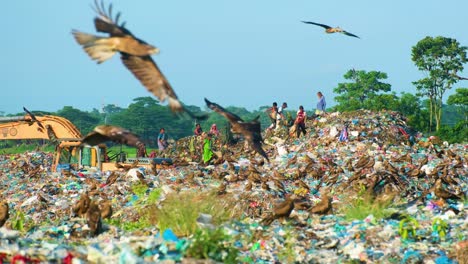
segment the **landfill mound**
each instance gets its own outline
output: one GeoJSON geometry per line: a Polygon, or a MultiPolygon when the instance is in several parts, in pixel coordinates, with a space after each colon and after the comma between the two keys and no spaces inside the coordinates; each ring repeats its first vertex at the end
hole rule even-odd
{"type": "Polygon", "coordinates": [[[371,263],[467,263],[468,249],[467,193],[468,187],[467,145],[442,142],[435,137],[425,138],[407,126],[404,117],[394,112],[357,111],[349,113],[332,113],[307,122],[308,135],[296,139],[286,126],[264,135],[266,151],[271,159],[270,164],[249,150],[241,139],[229,146],[219,137],[213,145],[216,156],[209,165],[200,163],[202,137],[187,137],[161,154],[174,159],[174,165],[158,169],[128,168],[113,172],[63,171],[59,173],[50,173],[51,154],[35,152],[0,157],[0,175],[2,203],[0,207],[0,261],[51,262],[72,263],[73,259],[93,263],[143,263],[166,262],[197,263],[195,258],[211,258],[204,263],[224,262],[229,263],[333,263],[357,261],[371,263]],[[202,233],[189,234],[178,222],[189,211],[197,214],[196,227],[211,230],[211,238],[204,238],[202,233]],[[184,210],[172,219],[171,211],[184,210]],[[221,236],[215,230],[224,230],[221,236]]]}

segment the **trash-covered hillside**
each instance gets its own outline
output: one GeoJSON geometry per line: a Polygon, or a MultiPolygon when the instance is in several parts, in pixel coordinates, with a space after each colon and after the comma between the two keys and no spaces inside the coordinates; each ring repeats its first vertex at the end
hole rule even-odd
{"type": "Polygon", "coordinates": [[[234,145],[225,145],[220,138],[213,145],[216,156],[209,164],[200,163],[201,139],[196,137],[183,138],[162,155],[173,159],[175,164],[146,170],[135,164],[114,172],[74,171],[50,172],[51,153],[35,152],[0,157],[1,202],[0,209],[0,261],[14,263],[54,262],[61,263],[358,263],[468,263],[468,164],[468,144],[449,144],[434,137],[426,138],[407,126],[404,117],[394,112],[357,111],[349,113],[333,113],[307,122],[307,135],[297,139],[284,128],[264,134],[264,148],[270,159],[270,163],[249,150],[240,138],[234,145]]]}

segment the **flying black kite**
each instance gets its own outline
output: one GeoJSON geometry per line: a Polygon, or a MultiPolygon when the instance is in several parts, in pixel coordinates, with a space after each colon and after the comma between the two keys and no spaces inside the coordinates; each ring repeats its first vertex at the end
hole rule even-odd
{"type": "Polygon", "coordinates": [[[358,36],[348,32],[344,30],[339,27],[331,27],[327,25],[323,24],[316,23],[314,22],[302,21],[303,23],[316,25],[321,27],[325,28],[325,32],[328,33],[342,33],[349,36],[359,38],[358,36]]]}
{"type": "Polygon", "coordinates": [[[125,22],[119,24],[120,12],[116,14],[115,18],[112,18],[112,4],[110,4],[108,10],[105,9],[103,1],[99,6],[97,0],[95,0],[95,9],[97,16],[94,20],[95,27],[98,32],[108,33],[109,37],[98,36],[85,33],[75,30],[71,31],[77,41],[91,58],[99,63],[102,63],[110,58],[118,51],[121,55],[121,59],[123,63],[141,83],[150,92],[162,102],[168,100],[169,106],[174,113],[187,112],[191,117],[202,119],[206,117],[197,117],[185,109],[167,80],[151,57],[152,54],[159,53],[159,49],[134,36],[129,30],[125,28],[125,22]]]}
{"type": "Polygon", "coordinates": [[[113,141],[117,143],[124,144],[130,146],[139,147],[142,143],[138,137],[131,132],[123,128],[115,126],[109,125],[101,125],[94,128],[94,131],[91,132],[82,139],[82,145],[88,145],[93,146],[109,141],[113,141]]]}
{"type": "Polygon", "coordinates": [[[208,107],[218,113],[225,117],[229,122],[231,126],[232,133],[242,134],[249,144],[251,148],[264,157],[269,161],[268,157],[261,145],[263,141],[261,134],[261,128],[260,123],[257,118],[249,122],[246,122],[238,116],[226,110],[218,104],[211,102],[205,98],[205,101],[208,107]]]}

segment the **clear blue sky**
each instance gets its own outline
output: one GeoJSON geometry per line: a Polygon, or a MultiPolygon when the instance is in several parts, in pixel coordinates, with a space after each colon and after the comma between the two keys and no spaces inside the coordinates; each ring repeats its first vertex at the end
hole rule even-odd
{"type": "MultiPolygon", "coordinates": [[[[237,105],[251,110],[274,101],[287,101],[294,110],[301,104],[309,111],[316,107],[316,91],[323,91],[329,105],[333,105],[333,88],[344,81],[343,74],[351,68],[386,72],[393,91],[416,92],[411,82],[423,77],[411,61],[411,47],[426,36],[443,36],[457,39],[463,46],[468,46],[467,15],[468,1],[413,0],[371,1],[337,1],[219,0],[199,1],[121,0],[114,2],[114,11],[122,11],[122,19],[127,22],[127,28],[138,37],[160,48],[161,53],[153,57],[183,102],[190,105],[203,106],[203,96],[222,105],[237,105]],[[340,34],[326,35],[320,27],[303,24],[301,20],[313,21],[343,28],[361,37],[357,39],[340,34]]],[[[8,113],[22,112],[22,105],[32,110],[56,111],[67,105],[86,110],[101,108],[102,104],[115,104],[125,108],[135,97],[150,95],[122,64],[118,55],[101,65],[92,62],[74,40],[70,31],[76,29],[95,34],[93,23],[94,12],[90,7],[92,0],[68,1],[58,0],[24,1],[16,0],[2,2],[2,38],[0,46],[3,53],[0,63],[1,111],[8,113]]],[[[466,81],[457,83],[454,87],[467,87],[466,81]]],[[[466,69],[462,75],[468,75],[466,69]]]]}

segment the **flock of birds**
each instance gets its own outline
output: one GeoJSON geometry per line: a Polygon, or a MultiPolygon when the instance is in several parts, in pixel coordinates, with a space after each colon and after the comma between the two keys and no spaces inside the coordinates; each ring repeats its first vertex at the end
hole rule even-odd
{"type": "MultiPolygon", "coordinates": [[[[149,44],[133,35],[125,26],[125,22],[119,23],[121,13],[119,12],[113,17],[113,8],[111,3],[107,9],[103,2],[99,3],[95,0],[95,4],[94,9],[97,15],[94,19],[95,28],[97,32],[105,33],[109,36],[99,36],[86,33],[76,30],[71,31],[77,43],[81,45],[90,58],[101,64],[119,52],[124,65],[147,90],[155,96],[162,102],[168,101],[169,108],[175,113],[187,113],[190,117],[201,120],[206,119],[207,116],[196,116],[185,108],[177,96],[169,82],[153,60],[151,55],[159,53],[159,48],[149,44]]],[[[257,118],[248,122],[246,122],[236,115],[227,111],[222,107],[205,99],[207,106],[211,109],[222,115],[230,122],[233,133],[242,134],[252,149],[253,149],[268,160],[266,153],[262,148],[262,141],[260,124],[257,118]]],[[[82,141],[86,144],[98,144],[107,140],[111,140],[132,146],[138,147],[137,143],[141,144],[141,142],[135,138],[136,136],[125,129],[112,126],[99,126],[89,135],[82,141]]],[[[354,37],[359,37],[338,27],[332,27],[322,24],[303,21],[305,23],[320,26],[325,28],[327,33],[342,33],[354,37]]]]}

